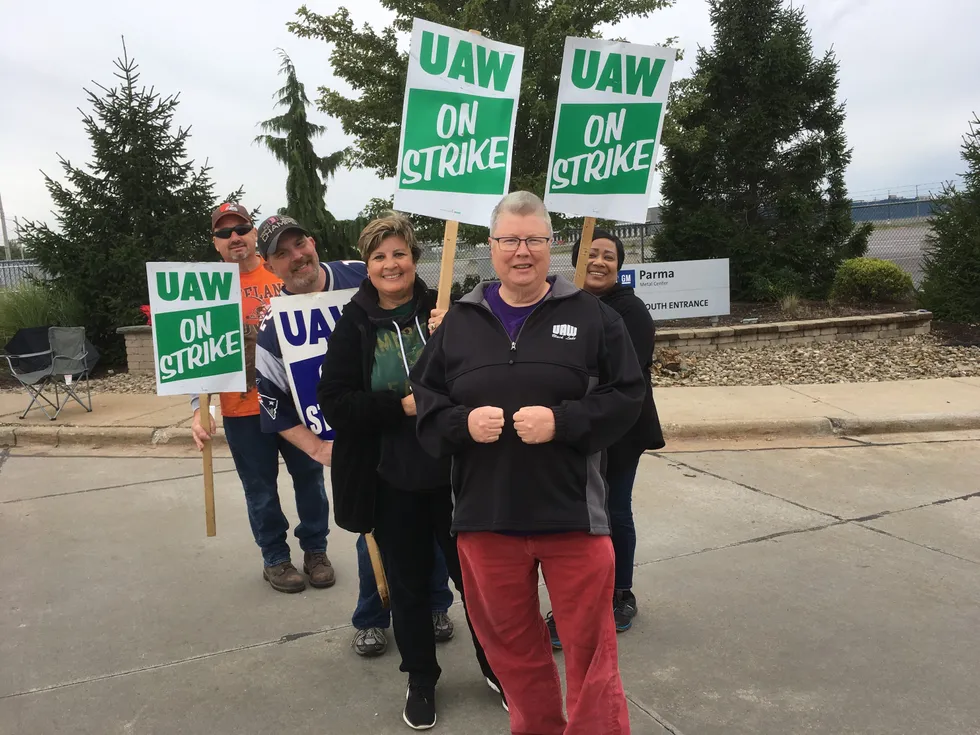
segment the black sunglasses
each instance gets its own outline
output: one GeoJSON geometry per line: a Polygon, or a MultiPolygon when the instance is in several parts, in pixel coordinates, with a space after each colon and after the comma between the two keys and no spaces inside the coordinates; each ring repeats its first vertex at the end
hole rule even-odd
{"type": "Polygon", "coordinates": [[[214,237],[221,239],[229,239],[233,233],[240,236],[244,236],[253,230],[253,225],[247,224],[243,224],[235,226],[222,228],[213,232],[214,237]]]}

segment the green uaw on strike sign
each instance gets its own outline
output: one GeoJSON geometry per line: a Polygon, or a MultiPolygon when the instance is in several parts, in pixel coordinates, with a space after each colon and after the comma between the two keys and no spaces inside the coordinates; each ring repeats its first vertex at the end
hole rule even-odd
{"type": "Polygon", "coordinates": [[[523,49],[415,18],[413,27],[401,130],[397,184],[394,206],[397,210],[485,226],[493,208],[509,187],[515,123],[523,62],[523,49]]]}
{"type": "Polygon", "coordinates": [[[147,263],[147,272],[152,320],[155,369],[158,395],[171,395],[246,391],[245,360],[243,337],[239,267],[235,264],[147,263]]]}
{"type": "Polygon", "coordinates": [[[672,49],[617,42],[567,37],[565,44],[556,117],[554,128],[545,201],[550,210],[567,214],[644,223],[651,196],[657,149],[662,128],[675,53],[672,49]]]}

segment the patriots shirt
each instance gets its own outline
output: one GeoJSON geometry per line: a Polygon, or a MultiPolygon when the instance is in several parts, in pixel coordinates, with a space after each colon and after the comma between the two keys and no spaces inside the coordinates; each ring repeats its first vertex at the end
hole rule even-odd
{"type": "MultiPolygon", "coordinates": [[[[277,433],[305,424],[297,413],[290,388],[279,342],[275,320],[270,310],[266,315],[259,329],[255,353],[256,379],[260,408],[260,424],[263,433],[277,433]]],[[[361,261],[333,261],[319,264],[326,272],[324,291],[344,290],[359,287],[367,276],[366,265],[361,261]]],[[[289,295],[288,291],[284,288],[281,295],[289,295]]]]}

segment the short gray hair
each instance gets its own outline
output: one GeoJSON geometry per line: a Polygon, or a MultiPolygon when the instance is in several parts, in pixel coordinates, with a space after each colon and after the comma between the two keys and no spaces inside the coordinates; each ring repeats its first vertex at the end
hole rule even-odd
{"type": "Polygon", "coordinates": [[[550,215],[543,201],[534,193],[526,191],[515,191],[503,197],[493,210],[490,221],[490,234],[494,234],[498,218],[503,214],[509,214],[521,216],[530,216],[535,215],[541,217],[548,226],[549,234],[554,234],[550,215]]]}

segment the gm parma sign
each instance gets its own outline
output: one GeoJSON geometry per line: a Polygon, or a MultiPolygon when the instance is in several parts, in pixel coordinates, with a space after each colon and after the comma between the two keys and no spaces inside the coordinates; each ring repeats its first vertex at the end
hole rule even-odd
{"type": "Polygon", "coordinates": [[[634,288],[636,295],[645,303],[654,321],[687,318],[726,315],[730,313],[729,259],[712,259],[666,263],[624,264],[619,273],[619,280],[622,285],[634,288]]]}

